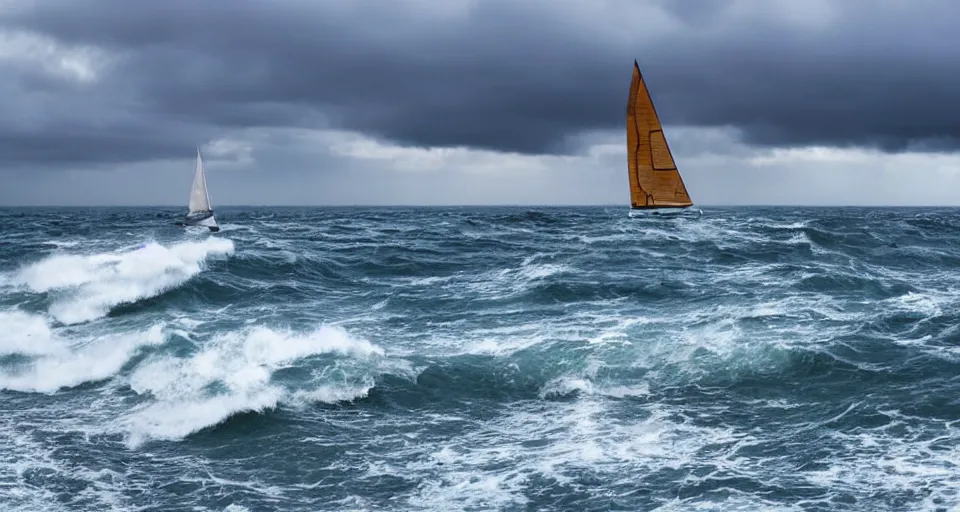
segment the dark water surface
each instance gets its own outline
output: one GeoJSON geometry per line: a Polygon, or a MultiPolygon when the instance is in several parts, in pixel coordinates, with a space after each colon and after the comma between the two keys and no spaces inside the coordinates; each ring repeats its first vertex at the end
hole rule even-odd
{"type": "Polygon", "coordinates": [[[628,219],[624,208],[516,208],[222,208],[220,233],[185,232],[171,225],[178,209],[0,209],[0,510],[312,510],[955,510],[960,497],[960,209],[707,208],[698,219],[628,219]]]}

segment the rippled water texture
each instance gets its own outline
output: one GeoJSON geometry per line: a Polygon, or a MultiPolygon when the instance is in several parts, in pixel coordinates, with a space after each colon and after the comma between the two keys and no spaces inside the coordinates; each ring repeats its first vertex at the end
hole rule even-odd
{"type": "Polygon", "coordinates": [[[625,208],[221,209],[223,231],[213,235],[172,226],[179,209],[0,210],[0,506],[4,510],[851,510],[950,510],[960,505],[960,211],[952,209],[707,208],[698,219],[628,219],[625,208]]]}

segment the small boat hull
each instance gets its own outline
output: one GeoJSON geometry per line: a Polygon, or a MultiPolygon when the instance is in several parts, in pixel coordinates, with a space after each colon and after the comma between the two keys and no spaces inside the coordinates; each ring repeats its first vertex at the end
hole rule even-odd
{"type": "Polygon", "coordinates": [[[691,206],[680,208],[647,208],[643,209],[635,208],[631,208],[628,214],[629,217],[634,218],[657,217],[686,217],[699,218],[702,214],[702,210],[695,206],[691,206]]]}
{"type": "Polygon", "coordinates": [[[175,222],[176,226],[185,228],[194,227],[206,227],[211,232],[219,232],[220,230],[219,226],[204,226],[196,224],[190,224],[180,221],[175,222]]]}
{"type": "Polygon", "coordinates": [[[206,214],[198,216],[187,216],[184,220],[176,222],[176,225],[183,227],[206,227],[211,232],[217,232],[221,230],[212,212],[206,214]]]}

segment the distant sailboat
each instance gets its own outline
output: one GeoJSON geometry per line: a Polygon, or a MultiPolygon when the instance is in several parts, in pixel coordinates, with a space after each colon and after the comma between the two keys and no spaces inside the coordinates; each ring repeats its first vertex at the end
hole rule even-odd
{"type": "MultiPolygon", "coordinates": [[[[638,65],[635,60],[628,101],[626,126],[629,180],[631,200],[631,214],[650,214],[657,215],[690,212],[693,204],[681,177],[671,153],[655,108],[638,65]]],[[[702,213],[699,209],[692,209],[698,215],[702,213]]]]}
{"type": "Polygon", "coordinates": [[[177,223],[181,226],[201,226],[206,227],[212,232],[216,232],[220,229],[214,215],[206,185],[205,172],[201,155],[198,148],[197,153],[195,174],[191,190],[188,206],[188,212],[183,221],[177,223]]]}

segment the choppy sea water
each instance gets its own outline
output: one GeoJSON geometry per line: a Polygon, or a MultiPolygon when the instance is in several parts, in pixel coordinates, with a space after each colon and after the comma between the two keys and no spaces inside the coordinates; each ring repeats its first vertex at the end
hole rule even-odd
{"type": "Polygon", "coordinates": [[[0,209],[0,510],[304,510],[957,510],[960,498],[960,209],[706,208],[701,219],[629,219],[624,208],[222,208],[220,234],[173,227],[178,209],[0,209]]]}

